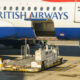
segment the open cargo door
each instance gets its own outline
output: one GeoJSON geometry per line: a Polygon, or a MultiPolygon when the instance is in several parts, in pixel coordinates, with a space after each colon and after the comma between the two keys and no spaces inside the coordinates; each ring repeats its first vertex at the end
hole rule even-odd
{"type": "Polygon", "coordinates": [[[50,36],[54,37],[55,36],[54,25],[53,21],[50,19],[45,20],[47,21],[32,21],[33,27],[36,37],[44,37],[42,36],[48,37],[52,37],[50,36]]]}

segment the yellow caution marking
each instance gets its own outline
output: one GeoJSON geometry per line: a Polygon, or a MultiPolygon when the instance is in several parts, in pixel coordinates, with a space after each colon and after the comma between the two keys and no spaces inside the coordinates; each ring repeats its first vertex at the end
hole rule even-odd
{"type": "Polygon", "coordinates": [[[60,68],[53,70],[55,71],[59,71],[63,69],[63,67],[60,67],[60,68]]]}
{"type": "Polygon", "coordinates": [[[70,65],[66,67],[61,67],[54,70],[55,71],[66,71],[76,66],[77,65],[70,65]]]}
{"type": "Polygon", "coordinates": [[[4,65],[0,64],[0,68],[1,67],[4,65]]]}
{"type": "Polygon", "coordinates": [[[71,65],[67,67],[60,71],[66,71],[76,66],[77,65],[71,65]]]}
{"type": "Polygon", "coordinates": [[[3,71],[19,71],[23,72],[21,71],[26,72],[37,72],[41,70],[39,69],[18,69],[8,68],[4,68],[3,71]]]}
{"type": "Polygon", "coordinates": [[[80,62],[78,63],[79,65],[80,63],[80,62]]]}
{"type": "Polygon", "coordinates": [[[3,65],[2,62],[2,58],[0,58],[0,69],[3,65]]]}
{"type": "Polygon", "coordinates": [[[68,67],[66,68],[61,71],[66,71],[72,68],[68,67]]]}
{"type": "Polygon", "coordinates": [[[70,68],[75,67],[75,65],[71,65],[69,66],[70,68]]]}

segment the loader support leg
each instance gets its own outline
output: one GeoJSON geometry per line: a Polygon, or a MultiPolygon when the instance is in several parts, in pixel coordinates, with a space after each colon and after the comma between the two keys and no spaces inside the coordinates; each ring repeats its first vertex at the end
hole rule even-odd
{"type": "Polygon", "coordinates": [[[27,39],[25,37],[25,41],[24,52],[24,58],[26,59],[28,54],[27,51],[27,39]]]}

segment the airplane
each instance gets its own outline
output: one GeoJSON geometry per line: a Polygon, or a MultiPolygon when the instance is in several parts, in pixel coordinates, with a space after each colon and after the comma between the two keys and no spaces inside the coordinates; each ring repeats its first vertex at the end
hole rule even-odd
{"type": "Polygon", "coordinates": [[[55,34],[58,39],[73,40],[80,40],[80,34],[79,36],[80,32],[80,0],[1,0],[0,7],[0,39],[19,39],[30,38],[28,39],[36,38],[36,36],[40,36],[38,35],[42,36],[42,35],[40,35],[40,29],[42,30],[42,32],[43,36],[47,35],[49,36],[51,35],[54,36],[55,34]],[[43,21],[44,23],[47,19],[51,19],[53,23],[53,25],[42,28],[40,23],[39,22],[43,21]],[[49,32],[51,34],[46,34],[49,32]],[[31,24],[34,23],[33,25],[31,24]],[[34,27],[35,26],[37,27],[34,27]]]}

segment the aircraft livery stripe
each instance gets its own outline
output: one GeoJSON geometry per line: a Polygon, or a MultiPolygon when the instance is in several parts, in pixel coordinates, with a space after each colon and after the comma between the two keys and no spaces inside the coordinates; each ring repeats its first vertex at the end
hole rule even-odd
{"type": "Polygon", "coordinates": [[[80,0],[44,0],[42,1],[53,2],[80,2],[80,0]]]}

